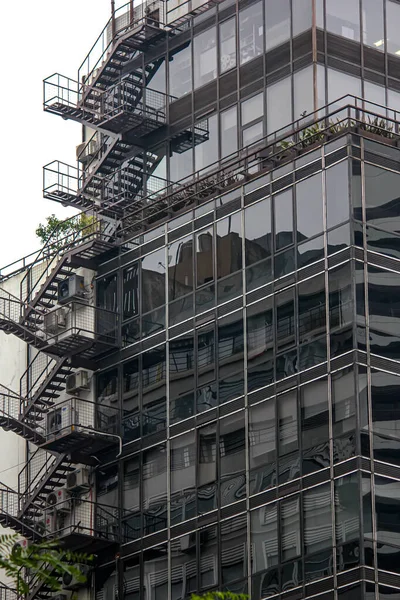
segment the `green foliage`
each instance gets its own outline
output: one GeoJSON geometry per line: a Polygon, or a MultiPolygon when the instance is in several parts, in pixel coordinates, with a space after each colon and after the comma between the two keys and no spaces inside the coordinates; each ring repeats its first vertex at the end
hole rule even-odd
{"type": "Polygon", "coordinates": [[[245,594],[237,594],[229,591],[225,592],[214,591],[210,591],[205,593],[201,595],[192,594],[191,600],[249,600],[249,596],[245,594]]]}
{"type": "Polygon", "coordinates": [[[64,573],[69,573],[83,583],[87,580],[78,569],[77,564],[93,564],[94,556],[78,553],[73,553],[61,550],[58,541],[31,543],[28,547],[23,548],[17,544],[19,535],[0,535],[0,568],[4,569],[6,575],[11,579],[18,594],[23,595],[28,593],[29,586],[26,580],[35,577],[37,583],[44,583],[53,591],[58,591],[61,587],[60,579],[64,573]]]}
{"type": "Polygon", "coordinates": [[[49,242],[55,248],[60,248],[73,241],[79,233],[82,237],[94,233],[97,229],[97,223],[94,216],[81,213],[81,214],[66,220],[59,220],[54,213],[46,218],[46,224],[40,223],[35,232],[43,245],[49,242]]]}

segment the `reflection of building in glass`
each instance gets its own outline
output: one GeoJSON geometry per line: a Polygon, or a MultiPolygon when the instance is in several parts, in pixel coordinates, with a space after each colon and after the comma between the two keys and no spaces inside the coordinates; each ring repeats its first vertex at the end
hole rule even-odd
{"type": "MultiPolygon", "coordinates": [[[[400,365],[400,117],[400,5],[398,0],[259,0],[208,3],[155,0],[146,8],[120,8],[113,42],[80,68],[86,82],[73,97],[71,80],[45,80],[45,109],[85,124],[85,142],[78,152],[79,169],[57,162],[45,167],[45,197],[100,214],[101,226],[91,222],[89,237],[79,236],[57,253],[52,268],[33,264],[19,289],[27,291],[14,322],[0,311],[0,326],[32,345],[25,384],[29,412],[44,392],[57,403],[65,400],[65,377],[83,367],[93,374],[77,399],[95,401],[98,428],[122,437],[121,455],[110,445],[93,454],[60,446],[67,465],[88,461],[90,481],[84,489],[96,499],[91,536],[116,538],[102,546],[93,585],[97,600],[184,600],[192,594],[221,589],[248,594],[252,600],[317,598],[324,600],[400,598],[400,365]],[[38,304],[41,317],[56,305],[54,282],[80,269],[89,282],[83,301],[104,312],[92,320],[101,343],[108,314],[115,318],[115,341],[99,351],[91,341],[72,351],[61,345],[67,324],[54,343],[46,345],[33,309],[38,304]],[[97,517],[100,503],[114,518],[97,517]],[[50,356],[39,370],[35,356],[50,356]]],[[[29,427],[35,421],[18,408],[12,427],[29,427]]],[[[45,468],[22,497],[45,499],[36,488],[45,468]]],[[[32,438],[43,442],[38,426],[32,438]]]]}

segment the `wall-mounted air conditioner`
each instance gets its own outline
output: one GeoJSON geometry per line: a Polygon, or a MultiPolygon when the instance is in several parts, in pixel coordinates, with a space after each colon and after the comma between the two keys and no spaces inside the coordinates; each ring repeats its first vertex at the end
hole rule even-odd
{"type": "Polygon", "coordinates": [[[57,530],[57,513],[54,511],[50,512],[47,512],[45,521],[46,525],[46,531],[47,535],[54,534],[57,530]]]}
{"type": "Polygon", "coordinates": [[[76,491],[81,491],[79,490],[89,489],[90,485],[89,480],[89,470],[85,468],[80,468],[67,474],[66,487],[69,492],[76,491]]]}
{"type": "Polygon", "coordinates": [[[66,328],[66,324],[67,310],[58,308],[44,315],[43,327],[46,333],[53,334],[57,334],[66,328]]]}
{"type": "Polygon", "coordinates": [[[78,564],[74,567],[79,570],[81,576],[82,576],[86,579],[83,581],[77,578],[76,576],[66,572],[64,572],[62,579],[62,585],[63,589],[68,590],[77,590],[88,586],[89,580],[90,566],[83,564],[78,564]]]}
{"type": "Polygon", "coordinates": [[[84,278],[81,276],[75,274],[62,281],[58,283],[58,303],[63,304],[67,303],[75,299],[82,299],[85,293],[84,278]]]}
{"type": "Polygon", "coordinates": [[[50,511],[55,511],[61,513],[69,513],[71,509],[70,497],[66,489],[67,488],[59,488],[48,494],[46,499],[47,505],[47,509],[50,511]]]}
{"type": "Polygon", "coordinates": [[[81,390],[85,390],[89,389],[89,378],[88,371],[83,370],[79,370],[69,375],[66,380],[66,394],[73,394],[81,390]]]}
{"type": "Polygon", "coordinates": [[[62,432],[62,430],[69,428],[72,425],[76,424],[77,418],[76,420],[77,415],[73,407],[68,404],[64,404],[48,412],[46,416],[47,420],[46,435],[55,435],[62,432]]]}

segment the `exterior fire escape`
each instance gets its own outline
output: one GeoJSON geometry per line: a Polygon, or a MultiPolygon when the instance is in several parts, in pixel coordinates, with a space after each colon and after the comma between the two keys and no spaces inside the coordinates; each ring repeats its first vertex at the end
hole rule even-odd
{"type": "MultiPolygon", "coordinates": [[[[68,379],[79,369],[97,370],[97,358],[118,347],[117,316],[82,300],[59,306],[59,286],[74,275],[79,268],[96,272],[100,262],[116,252],[121,216],[125,207],[138,207],[146,193],[157,192],[165,187],[166,181],[152,176],[161,158],[149,150],[148,139],[155,132],[167,127],[168,104],[175,99],[150,88],[151,81],[160,65],[159,60],[144,69],[139,68],[123,78],[123,69],[132,58],[170,35],[177,35],[186,28],[189,16],[206,11],[218,1],[206,2],[184,17],[168,22],[165,0],[156,0],[133,7],[132,1],[120,9],[120,17],[109,21],[79,70],[77,82],[56,74],[44,81],[44,110],[81,123],[95,134],[80,147],[77,168],[56,161],[44,168],[44,197],[90,212],[89,222],[64,238],[55,230],[21,281],[20,298],[0,288],[0,329],[30,345],[30,362],[21,378],[19,392],[0,385],[0,426],[20,436],[29,443],[29,459],[19,475],[18,492],[0,483],[0,523],[13,529],[29,540],[40,540],[49,536],[62,540],[63,547],[77,550],[87,548],[94,552],[121,542],[117,525],[122,519],[121,510],[71,496],[64,498],[65,483],[78,465],[98,465],[103,455],[116,447],[119,430],[118,409],[104,408],[77,396],[62,400],[68,379]],[[49,497],[54,492],[61,499],[58,512],[49,510],[49,497]]],[[[175,151],[183,152],[189,144],[200,143],[208,138],[207,121],[202,126],[177,134],[174,139],[175,151]]],[[[29,582],[30,590],[28,600],[50,597],[51,591],[34,579],[29,582]]],[[[13,590],[2,593],[6,600],[13,590]]]]}

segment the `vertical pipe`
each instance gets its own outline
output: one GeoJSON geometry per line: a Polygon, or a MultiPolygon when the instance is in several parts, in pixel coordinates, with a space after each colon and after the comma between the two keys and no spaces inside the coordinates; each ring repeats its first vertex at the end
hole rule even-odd
{"type": "Polygon", "coordinates": [[[312,0],[312,49],[313,71],[313,97],[314,111],[318,110],[318,96],[317,73],[317,34],[316,30],[317,26],[316,11],[316,0],[312,0]]]}
{"type": "Polygon", "coordinates": [[[111,0],[111,10],[112,28],[112,39],[114,40],[116,33],[116,29],[115,10],[115,0],[111,0]]]}
{"type": "Polygon", "coordinates": [[[134,5],[133,0],[130,0],[129,5],[130,18],[130,22],[132,25],[134,18],[134,5]]]}

